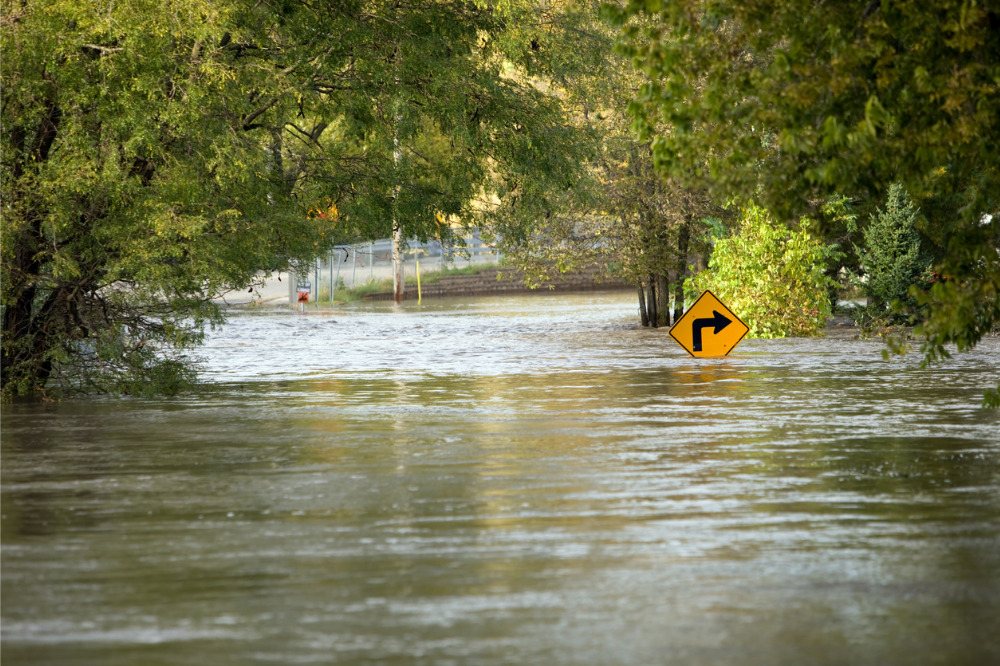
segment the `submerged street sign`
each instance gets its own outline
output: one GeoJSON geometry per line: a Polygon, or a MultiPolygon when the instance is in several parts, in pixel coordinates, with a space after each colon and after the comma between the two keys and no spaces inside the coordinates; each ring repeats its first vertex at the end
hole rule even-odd
{"type": "Polygon", "coordinates": [[[711,357],[728,355],[749,331],[748,327],[712,293],[706,290],[690,308],[681,317],[669,331],[672,338],[694,357],[711,357]]]}

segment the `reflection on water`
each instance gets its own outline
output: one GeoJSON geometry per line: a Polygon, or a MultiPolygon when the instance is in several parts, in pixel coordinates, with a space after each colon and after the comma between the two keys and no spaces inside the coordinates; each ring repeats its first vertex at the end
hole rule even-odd
{"type": "Polygon", "coordinates": [[[883,362],[879,343],[845,339],[746,341],[727,359],[693,360],[663,332],[636,328],[630,294],[580,297],[480,299],[404,307],[361,305],[328,314],[241,316],[214,333],[201,353],[206,386],[195,394],[172,400],[99,400],[4,406],[2,428],[2,657],[5,664],[248,664],[252,663],[545,664],[983,664],[1000,662],[1000,414],[978,409],[982,388],[995,382],[1000,360],[998,340],[926,371],[913,360],[883,362]]]}

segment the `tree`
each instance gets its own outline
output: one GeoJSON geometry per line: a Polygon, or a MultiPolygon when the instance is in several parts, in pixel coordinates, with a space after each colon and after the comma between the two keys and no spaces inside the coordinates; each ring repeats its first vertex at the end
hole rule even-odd
{"type": "MultiPolygon", "coordinates": [[[[488,218],[509,233],[545,207],[554,191],[562,191],[577,178],[581,145],[565,118],[563,102],[547,83],[557,79],[564,64],[552,55],[553,46],[573,14],[552,3],[529,0],[495,4],[453,1],[402,3],[384,0],[361,2],[323,2],[297,7],[297,20],[335,47],[318,62],[299,111],[289,108],[289,126],[306,125],[294,131],[291,160],[302,166],[301,176],[318,194],[334,200],[341,215],[334,231],[342,239],[395,237],[397,250],[405,238],[451,240],[451,226],[439,224],[439,219],[457,219],[469,226],[488,218]]],[[[402,282],[397,280],[397,298],[401,297],[402,282]]],[[[301,47],[315,55],[316,45],[301,47]]]]}
{"type": "Polygon", "coordinates": [[[86,3],[53,0],[3,4],[2,206],[2,389],[5,397],[43,392],[52,388],[119,391],[174,390],[191,375],[182,354],[220,314],[211,298],[252,284],[261,268],[276,268],[321,249],[321,230],[294,198],[269,130],[277,100],[293,87],[296,64],[272,60],[268,33],[242,3],[190,0],[141,0],[102,8],[86,3]]]}
{"type": "Polygon", "coordinates": [[[774,338],[790,336],[814,336],[820,334],[831,311],[826,292],[830,279],[824,271],[835,250],[813,237],[806,228],[791,230],[773,220],[766,210],[753,204],[743,207],[738,233],[717,239],[707,270],[696,275],[690,286],[692,296],[708,288],[730,306],[750,328],[749,337],[774,338]]]}
{"type": "Polygon", "coordinates": [[[278,269],[313,258],[337,241],[382,237],[450,237],[446,217],[472,224],[487,217],[505,230],[522,228],[577,179],[580,148],[559,97],[547,83],[560,80],[565,64],[550,46],[555,34],[571,28],[574,14],[557,3],[523,0],[497,5],[450,0],[403,3],[386,0],[269,1],[143,0],[103,8],[58,0],[17,3],[6,0],[3,9],[3,394],[37,393],[60,383],[68,388],[117,390],[176,385],[190,375],[182,354],[220,314],[211,299],[227,290],[250,286],[260,269],[278,269]]]}
{"type": "Polygon", "coordinates": [[[578,180],[542,215],[514,233],[503,227],[499,236],[505,257],[527,271],[530,281],[543,281],[556,272],[582,268],[596,268],[606,274],[636,283],[643,326],[669,326],[671,290],[676,318],[683,312],[683,288],[691,253],[697,251],[701,219],[715,210],[701,187],[681,187],[675,180],[663,178],[654,171],[650,142],[638,138],[625,111],[640,81],[626,60],[614,51],[614,31],[600,19],[598,3],[579,3],[573,26],[551,48],[567,63],[560,69],[573,75],[562,77],[557,86],[580,142],[592,146],[578,180]]]}
{"type": "Polygon", "coordinates": [[[707,179],[716,194],[754,196],[781,219],[790,221],[836,193],[849,196],[869,210],[897,180],[914,198],[928,221],[921,230],[935,245],[935,272],[952,277],[916,296],[925,309],[919,328],[925,362],[945,354],[945,344],[968,350],[1000,322],[1000,153],[991,147],[1000,144],[1000,10],[987,4],[953,0],[882,2],[812,2],[808,0],[694,0],[690,2],[629,2],[606,11],[623,29],[623,48],[650,78],[634,109],[638,123],[654,136],[653,148],[658,168],[681,178],[707,179]],[[705,170],[694,168],[707,157],[705,170]]]}
{"type": "Polygon", "coordinates": [[[930,280],[930,261],[921,248],[921,240],[914,227],[917,217],[917,211],[900,184],[894,184],[889,190],[885,208],[872,215],[870,224],[863,231],[864,247],[858,250],[861,268],[864,272],[864,290],[869,299],[869,304],[884,314],[891,306],[901,307],[908,301],[913,304],[909,294],[911,287],[918,287],[930,280]]]}
{"type": "Polygon", "coordinates": [[[675,317],[683,310],[683,284],[686,279],[689,253],[696,250],[697,238],[694,232],[707,205],[696,194],[673,187],[653,172],[648,146],[638,142],[623,123],[621,110],[609,109],[581,123],[581,132],[595,132],[599,148],[594,159],[586,164],[588,171],[575,185],[572,192],[560,200],[556,207],[535,223],[529,236],[513,239],[506,235],[501,243],[505,257],[526,271],[528,282],[542,282],[558,272],[579,269],[595,269],[607,277],[623,278],[637,286],[642,326],[670,326],[671,282],[675,287],[675,317]]]}

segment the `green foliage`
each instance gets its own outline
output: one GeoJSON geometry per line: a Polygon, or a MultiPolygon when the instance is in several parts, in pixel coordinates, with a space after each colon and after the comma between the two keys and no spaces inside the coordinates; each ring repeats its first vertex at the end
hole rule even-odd
{"type": "Polygon", "coordinates": [[[920,237],[914,226],[918,212],[900,184],[894,184],[889,190],[885,208],[872,215],[870,223],[863,231],[864,247],[857,250],[864,275],[862,285],[871,305],[882,313],[891,308],[901,310],[906,304],[911,306],[916,303],[909,294],[911,289],[925,287],[929,284],[931,261],[922,250],[920,237]]]}
{"type": "Polygon", "coordinates": [[[342,241],[390,237],[398,224],[406,237],[452,239],[452,223],[502,225],[504,235],[519,234],[555,192],[577,180],[580,147],[576,134],[566,121],[564,104],[551,82],[573,64],[564,62],[555,46],[574,21],[572,13],[530,0],[500,3],[442,2],[402,3],[384,0],[345,4],[333,1],[296,5],[291,17],[316,40],[285,40],[283,50],[310,66],[302,69],[296,97],[287,100],[286,162],[299,166],[296,178],[317,201],[333,201],[339,214],[329,229],[342,241]]]}
{"type": "Polygon", "coordinates": [[[915,299],[926,308],[921,331],[926,360],[933,360],[947,344],[969,349],[1000,321],[1000,150],[1000,75],[1000,11],[995,4],[952,0],[877,2],[790,0],[699,0],[657,3],[631,0],[605,10],[621,29],[621,50],[641,68],[647,78],[633,107],[636,128],[651,140],[659,170],[692,183],[707,183],[715,195],[754,197],[782,219],[793,220],[836,192],[871,208],[896,181],[915,199],[928,223],[923,231],[930,244],[935,272],[951,278],[915,299]]]}
{"type": "Polygon", "coordinates": [[[202,325],[220,316],[210,299],[228,290],[248,286],[261,268],[285,265],[289,257],[310,255],[321,247],[321,228],[305,216],[274,153],[271,133],[256,121],[274,120],[272,96],[289,85],[288,73],[272,71],[243,47],[252,40],[262,49],[269,40],[241,2],[143,1],[100,7],[89,3],[54,1],[3,4],[2,69],[4,89],[2,149],[3,215],[2,245],[3,393],[5,397],[62,389],[128,392],[157,386],[173,391],[189,374],[177,370],[185,348],[198,341],[202,325]]]}
{"type": "Polygon", "coordinates": [[[806,229],[791,230],[775,222],[763,208],[752,204],[742,210],[741,223],[737,234],[717,239],[707,270],[698,274],[690,283],[690,296],[709,288],[750,327],[749,337],[774,338],[790,336],[814,336],[820,334],[830,313],[830,303],[826,293],[830,281],[824,270],[836,251],[810,235],[806,229]]]}
{"type": "Polygon", "coordinates": [[[638,125],[653,136],[658,163],[668,172],[696,177],[705,171],[697,167],[707,155],[714,186],[723,193],[752,192],[762,185],[765,205],[783,215],[808,205],[808,200],[789,193],[881,194],[897,179],[916,198],[967,192],[971,209],[961,216],[975,220],[985,211],[996,210],[1000,155],[983,147],[996,144],[1000,129],[995,121],[1000,110],[997,88],[1000,61],[982,56],[1000,51],[997,8],[958,0],[905,0],[896,3],[814,2],[807,0],[704,0],[664,3],[646,20],[647,2],[632,0],[622,9],[608,11],[623,29],[622,48],[649,77],[634,108],[638,125]]]}
{"type": "Polygon", "coordinates": [[[577,20],[573,11],[529,0],[499,3],[358,1],[322,0],[312,3],[229,0],[138,0],[108,5],[51,0],[26,3],[4,0],[2,14],[3,145],[0,150],[3,190],[2,280],[4,397],[59,389],[130,391],[134,385],[175,387],[187,374],[173,371],[208,322],[220,320],[212,297],[252,284],[261,269],[277,270],[321,254],[337,240],[390,236],[393,220],[403,221],[406,237],[450,237],[452,219],[472,224],[488,214],[506,232],[521,233],[552,196],[576,181],[581,159],[557,85],[582,63],[551,47],[577,20]]]}
{"type": "Polygon", "coordinates": [[[644,306],[640,319],[645,324],[670,325],[669,303],[672,289],[677,301],[683,301],[682,285],[686,277],[690,255],[703,253],[701,219],[717,211],[702,188],[686,187],[655,172],[650,143],[633,133],[626,109],[639,84],[637,73],[622,56],[613,51],[614,31],[599,16],[597,3],[579,3],[574,32],[552,45],[565,61],[584,64],[560,85],[581,143],[590,145],[581,174],[566,193],[534,220],[526,220],[519,234],[501,226],[498,235],[505,256],[525,272],[530,284],[541,283],[561,271],[594,267],[606,275],[623,278],[639,286],[644,306]],[[579,35],[586,35],[588,49],[581,52],[579,35]]]}
{"type": "Polygon", "coordinates": [[[985,408],[994,408],[992,409],[1000,408],[1000,384],[997,389],[989,389],[985,392],[982,406],[985,408]]]}

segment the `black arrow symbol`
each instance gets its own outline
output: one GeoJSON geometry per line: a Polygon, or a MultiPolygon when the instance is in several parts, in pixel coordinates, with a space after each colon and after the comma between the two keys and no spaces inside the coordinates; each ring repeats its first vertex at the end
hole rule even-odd
{"type": "Polygon", "coordinates": [[[702,351],[702,329],[709,327],[714,327],[714,333],[718,334],[727,326],[732,322],[732,321],[717,311],[713,310],[713,318],[705,318],[695,319],[693,323],[693,350],[697,352],[702,351]]]}

